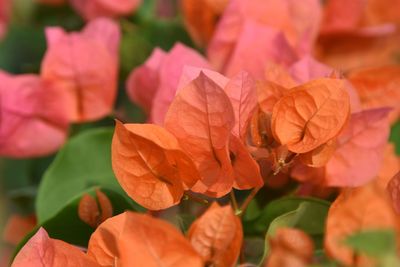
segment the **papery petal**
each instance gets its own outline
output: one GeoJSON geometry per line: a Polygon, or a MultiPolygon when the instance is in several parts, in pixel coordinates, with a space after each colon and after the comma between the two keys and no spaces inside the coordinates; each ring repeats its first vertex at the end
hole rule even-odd
{"type": "Polygon", "coordinates": [[[258,187],[262,187],[264,183],[260,172],[260,168],[257,163],[252,157],[246,147],[239,138],[235,136],[231,136],[230,141],[229,149],[230,149],[231,160],[234,173],[234,188],[243,190],[258,187]]]}
{"type": "MultiPolygon", "coordinates": [[[[283,33],[273,28],[251,21],[246,21],[244,24],[240,35],[229,59],[223,71],[228,77],[231,77],[243,70],[248,72],[256,78],[260,78],[264,77],[265,68],[268,62],[272,62],[285,65],[289,65],[297,60],[296,54],[287,41],[283,33]],[[248,60],[250,58],[253,60],[248,60]]],[[[212,59],[212,55],[210,55],[210,59],[212,59]]]]}
{"type": "Polygon", "coordinates": [[[230,82],[225,86],[225,91],[231,102],[235,115],[235,125],[231,132],[242,140],[245,140],[247,133],[249,123],[252,116],[256,109],[257,105],[257,91],[255,82],[249,73],[242,72],[232,78],[230,82]]]}
{"type": "Polygon", "coordinates": [[[331,139],[337,136],[345,124],[349,115],[350,109],[349,97],[344,88],[342,80],[322,78],[307,83],[289,90],[275,105],[273,109],[271,126],[273,135],[282,145],[286,145],[290,151],[297,153],[305,153],[310,151],[325,143],[331,139]]]}
{"type": "Polygon", "coordinates": [[[109,219],[99,226],[96,231],[92,234],[88,247],[88,255],[94,259],[102,266],[160,266],[181,267],[188,266],[199,267],[203,266],[202,259],[191,246],[190,244],[178,230],[168,223],[160,219],[153,218],[148,215],[130,212],[126,212],[109,219]]]}
{"type": "Polygon", "coordinates": [[[52,83],[41,80],[38,76],[32,75],[20,75],[12,76],[0,71],[0,154],[4,156],[13,157],[31,157],[48,155],[56,151],[66,140],[68,128],[68,121],[66,105],[63,98],[64,94],[52,83]]]}
{"type": "Polygon", "coordinates": [[[112,144],[112,163],[113,169],[118,180],[122,187],[130,197],[143,206],[149,209],[156,210],[168,208],[179,203],[183,195],[183,191],[192,187],[199,179],[199,175],[193,162],[183,151],[179,145],[177,139],[167,131],[159,126],[150,124],[128,124],[124,125],[117,121],[116,128],[112,144]]]}
{"type": "Polygon", "coordinates": [[[159,72],[166,56],[166,53],[162,50],[158,48],[155,48],[150,56],[144,64],[134,69],[130,74],[126,83],[127,94],[130,98],[132,102],[136,103],[140,106],[149,114],[153,106],[153,100],[156,93],[159,88],[159,72]]]}
{"type": "Polygon", "coordinates": [[[116,95],[117,87],[118,55],[114,51],[119,39],[110,41],[110,38],[119,36],[118,28],[113,22],[103,19],[89,23],[83,33],[77,33],[63,34],[59,28],[50,28],[47,32],[49,40],[49,46],[42,63],[41,76],[45,80],[50,81],[63,90],[69,111],[69,117],[72,122],[80,122],[96,120],[109,114],[112,109],[116,95]],[[98,36],[103,34],[103,39],[98,36]]]}
{"type": "MultiPolygon", "coordinates": [[[[226,67],[233,64],[229,62],[240,41],[242,44],[242,50],[246,50],[250,53],[254,47],[250,43],[250,39],[254,42],[260,42],[256,39],[261,38],[265,40],[261,30],[245,30],[246,24],[260,24],[259,28],[266,27],[270,27],[274,29],[278,32],[283,32],[283,36],[289,41],[291,47],[295,47],[299,53],[308,53],[316,37],[321,15],[321,4],[317,0],[304,1],[300,2],[291,0],[272,0],[268,1],[258,0],[251,1],[241,0],[233,0],[229,4],[225,11],[208,48],[208,55],[214,66],[219,70],[223,70],[228,76],[236,74],[235,71],[228,72],[226,67]],[[246,37],[247,43],[242,41],[246,37]],[[256,36],[256,32],[261,33],[256,36]],[[254,33],[253,38],[250,37],[254,33]],[[249,32],[244,34],[245,31],[249,32]]],[[[263,45],[261,43],[254,52],[257,56],[251,58],[255,59],[261,55],[263,45]]],[[[272,46],[269,43],[265,51],[269,53],[268,49],[272,46]]],[[[242,68],[256,76],[250,69],[242,68]]],[[[264,31],[264,34],[268,32],[264,31]]]]}
{"type": "Polygon", "coordinates": [[[95,262],[88,256],[77,248],[60,240],[51,239],[43,228],[40,228],[36,234],[31,238],[19,252],[13,262],[12,267],[42,266],[47,267],[100,267],[100,265],[95,262]]]}
{"type": "Polygon", "coordinates": [[[360,96],[362,103],[362,107],[365,109],[370,108],[389,107],[393,108],[390,115],[390,119],[392,122],[397,120],[400,116],[400,67],[394,65],[392,66],[387,66],[354,71],[348,75],[348,79],[357,91],[360,96]]]}
{"type": "Polygon", "coordinates": [[[197,166],[202,178],[191,190],[199,192],[211,191],[207,194],[215,196],[222,196],[228,193],[231,189],[233,182],[233,172],[229,156],[228,145],[230,133],[234,125],[234,113],[229,98],[221,88],[209,78],[205,74],[201,73],[197,78],[179,92],[172,103],[168,111],[165,122],[165,127],[177,138],[182,149],[190,156],[197,166]]]}
{"type": "Polygon", "coordinates": [[[184,66],[192,66],[196,67],[209,68],[208,62],[199,54],[194,50],[179,43],[174,45],[174,46],[165,58],[159,73],[159,88],[154,97],[150,120],[156,124],[162,125],[164,123],[164,119],[170,104],[174,98],[178,89],[178,85],[184,66]]]}
{"type": "Polygon", "coordinates": [[[391,109],[385,108],[378,109],[366,110],[352,115],[348,125],[338,138],[337,148],[333,156],[326,166],[326,179],[325,184],[329,186],[352,187],[360,186],[366,184],[377,176],[379,172],[384,154],[385,145],[387,142],[389,134],[389,129],[388,114],[391,109]]]}
{"type": "Polygon", "coordinates": [[[391,205],[387,192],[373,183],[369,184],[359,188],[344,190],[333,203],[329,210],[326,225],[326,231],[324,243],[325,249],[329,256],[342,263],[349,266],[370,266],[368,265],[357,265],[362,260],[366,260],[364,257],[343,244],[346,238],[352,234],[365,230],[375,230],[380,229],[395,230],[397,235],[399,232],[399,226],[398,219],[391,205]]]}
{"type": "Polygon", "coordinates": [[[203,73],[209,78],[213,81],[219,86],[224,89],[226,87],[230,80],[226,77],[219,73],[218,72],[203,68],[193,67],[189,66],[185,66],[182,72],[182,74],[179,80],[177,93],[181,89],[185,87],[191,82],[199,76],[201,72],[203,73]]]}
{"type": "Polygon", "coordinates": [[[296,82],[300,84],[305,83],[311,80],[319,78],[328,78],[333,71],[333,69],[328,66],[324,64],[319,62],[310,56],[305,56],[298,61],[289,67],[289,72],[296,82]]]}
{"type": "Polygon", "coordinates": [[[203,215],[196,220],[191,226],[188,233],[188,237],[193,247],[202,257],[204,261],[216,266],[225,267],[234,266],[239,256],[243,238],[242,225],[240,220],[234,213],[230,205],[222,207],[218,205],[218,203],[214,202],[203,215]]]}
{"type": "Polygon", "coordinates": [[[2,239],[9,244],[16,246],[21,242],[26,235],[33,230],[36,225],[36,217],[33,215],[27,216],[23,216],[16,214],[12,215],[11,215],[6,224],[4,228],[3,237],[2,239]]]}
{"type": "Polygon", "coordinates": [[[90,39],[94,39],[104,44],[109,50],[112,55],[119,56],[119,46],[121,37],[121,33],[118,26],[114,21],[108,19],[102,18],[94,20],[86,26],[83,30],[82,35],[90,39]]]}

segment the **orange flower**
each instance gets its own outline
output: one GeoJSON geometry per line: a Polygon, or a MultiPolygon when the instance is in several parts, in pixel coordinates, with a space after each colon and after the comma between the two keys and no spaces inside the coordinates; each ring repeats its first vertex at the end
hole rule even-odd
{"type": "Polygon", "coordinates": [[[222,207],[215,202],[214,202],[205,213],[194,222],[191,226],[188,233],[188,237],[193,247],[202,257],[207,264],[218,267],[227,267],[234,266],[239,256],[243,238],[243,233],[240,219],[235,215],[230,205],[222,207]]]}

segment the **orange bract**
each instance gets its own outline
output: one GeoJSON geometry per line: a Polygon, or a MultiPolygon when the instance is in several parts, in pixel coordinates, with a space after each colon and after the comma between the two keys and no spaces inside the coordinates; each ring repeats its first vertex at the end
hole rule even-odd
{"type": "Polygon", "coordinates": [[[387,192],[374,183],[355,189],[350,189],[344,190],[334,202],[330,208],[328,215],[326,226],[325,249],[330,256],[343,263],[350,266],[367,266],[365,265],[357,265],[358,261],[366,260],[356,256],[355,252],[348,248],[343,243],[347,236],[363,230],[390,229],[394,229],[398,230],[398,219],[393,209],[390,204],[387,192]]]}
{"type": "Polygon", "coordinates": [[[228,97],[222,88],[201,72],[199,76],[182,89],[179,92],[171,104],[165,120],[165,126],[178,140],[181,147],[193,160],[196,164],[202,178],[192,189],[194,191],[208,194],[212,196],[220,197],[228,193],[231,189],[233,182],[233,171],[229,156],[228,146],[230,133],[234,126],[235,119],[233,109],[228,97]]]}
{"type": "Polygon", "coordinates": [[[396,153],[394,144],[390,143],[387,143],[385,147],[384,155],[381,168],[380,168],[377,181],[382,188],[386,188],[386,187],[390,180],[400,169],[400,157],[396,153]]]}
{"type": "Polygon", "coordinates": [[[285,93],[288,92],[288,89],[274,82],[268,81],[258,81],[257,83],[257,87],[258,103],[260,108],[264,113],[271,114],[274,106],[285,93]]]}
{"type": "Polygon", "coordinates": [[[388,66],[376,68],[371,68],[350,73],[348,78],[359,94],[361,99],[362,106],[365,108],[375,108],[389,106],[394,108],[391,115],[392,122],[399,118],[400,112],[400,66],[392,66],[388,66]]]}
{"type": "Polygon", "coordinates": [[[312,239],[305,233],[299,230],[292,228],[279,228],[276,233],[274,237],[269,240],[271,251],[267,261],[266,262],[265,267],[283,267],[281,266],[301,267],[306,266],[311,262],[314,250],[314,245],[312,239]]]}
{"type": "Polygon", "coordinates": [[[242,244],[243,236],[241,221],[234,213],[231,206],[220,207],[215,201],[205,213],[192,224],[188,232],[188,236],[192,245],[195,249],[203,258],[206,262],[213,266],[220,267],[227,267],[234,266],[238,258],[242,244]]]}
{"type": "Polygon", "coordinates": [[[102,266],[172,266],[176,267],[190,266],[199,267],[203,266],[202,259],[191,246],[190,244],[178,230],[168,223],[159,219],[156,219],[144,214],[129,212],[125,212],[106,221],[94,232],[89,242],[88,249],[88,255],[94,259],[102,266]]]}
{"type": "Polygon", "coordinates": [[[112,144],[112,165],[116,176],[122,187],[127,193],[132,198],[144,207],[154,210],[164,209],[179,203],[185,189],[189,189],[196,183],[199,178],[195,165],[191,160],[181,149],[175,137],[163,128],[159,126],[148,124],[128,124],[124,125],[117,121],[112,144]]]}
{"type": "Polygon", "coordinates": [[[244,140],[246,137],[248,125],[250,121],[251,117],[257,106],[257,92],[254,80],[251,77],[247,72],[241,72],[234,77],[225,87],[225,91],[229,98],[231,102],[235,115],[235,124],[232,133],[237,136],[244,140]]]}
{"type": "Polygon", "coordinates": [[[189,33],[196,44],[204,48],[208,43],[212,36],[219,17],[228,3],[228,0],[211,0],[184,0],[180,1],[186,27],[189,33]]]}
{"type": "Polygon", "coordinates": [[[32,231],[36,225],[36,218],[34,215],[28,216],[23,216],[15,214],[16,215],[13,215],[8,219],[6,224],[4,228],[3,235],[2,239],[9,244],[14,245],[18,245],[28,233],[32,231]]]}
{"type": "Polygon", "coordinates": [[[387,186],[388,191],[389,191],[393,206],[397,213],[400,214],[400,171],[395,175],[393,176],[387,186]]]}
{"type": "Polygon", "coordinates": [[[332,139],[313,150],[309,152],[302,154],[300,154],[298,158],[300,162],[308,166],[315,167],[322,167],[328,162],[335,151],[337,146],[336,142],[336,138],[334,138],[332,139]]]}
{"type": "Polygon", "coordinates": [[[238,189],[248,189],[256,187],[261,187],[263,184],[263,179],[262,179],[259,166],[255,160],[251,156],[245,145],[241,141],[238,137],[232,135],[230,139],[230,143],[229,147],[230,151],[232,166],[234,171],[235,179],[233,186],[238,189]]]}
{"type": "Polygon", "coordinates": [[[273,109],[272,118],[272,131],[274,136],[282,145],[286,145],[290,151],[297,153],[304,153],[312,150],[325,143],[339,134],[348,118],[350,109],[349,97],[343,86],[343,82],[336,79],[324,79],[315,80],[290,90],[277,102],[273,109]]]}
{"type": "Polygon", "coordinates": [[[78,210],[78,215],[80,219],[89,225],[94,228],[107,219],[113,215],[113,208],[111,203],[107,196],[97,188],[96,193],[97,200],[88,194],[84,194],[79,203],[78,210]]]}
{"type": "Polygon", "coordinates": [[[268,62],[268,63],[265,68],[265,80],[272,82],[275,84],[277,84],[286,88],[292,88],[298,85],[298,84],[293,78],[286,67],[282,65],[276,64],[272,62],[268,62]]]}

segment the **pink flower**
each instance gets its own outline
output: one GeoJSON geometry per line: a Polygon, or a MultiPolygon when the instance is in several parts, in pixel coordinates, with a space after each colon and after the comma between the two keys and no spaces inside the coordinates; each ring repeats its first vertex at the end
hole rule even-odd
{"type": "Polygon", "coordinates": [[[318,0],[296,1],[298,0],[232,0],[226,9],[219,23],[208,48],[208,56],[212,64],[220,71],[229,76],[234,75],[242,68],[257,77],[262,71],[267,59],[276,63],[292,64],[295,59],[294,52],[301,56],[309,53],[317,35],[321,13],[321,7],[318,0]],[[249,63],[250,59],[256,63],[249,63]]]}
{"type": "Polygon", "coordinates": [[[26,74],[13,76],[4,72],[0,72],[0,155],[10,157],[30,157],[47,155],[56,151],[64,142],[67,135],[68,121],[62,92],[50,82],[41,80],[39,76],[26,74]]]}
{"type": "Polygon", "coordinates": [[[52,82],[57,86],[63,89],[69,110],[69,117],[71,122],[80,122],[96,120],[108,115],[112,110],[116,95],[117,89],[118,59],[118,49],[120,38],[120,33],[117,24],[110,20],[106,19],[98,19],[89,23],[82,32],[66,34],[60,27],[47,28],[46,33],[48,48],[42,63],[41,75],[44,79],[52,82]]]}
{"type": "Polygon", "coordinates": [[[175,96],[183,69],[185,65],[198,67],[209,68],[208,62],[199,54],[194,50],[178,43],[167,53],[157,48],[153,52],[149,59],[141,66],[132,71],[127,81],[126,88],[131,100],[139,105],[150,114],[150,121],[157,124],[163,124],[165,115],[171,102],[175,96]]]}

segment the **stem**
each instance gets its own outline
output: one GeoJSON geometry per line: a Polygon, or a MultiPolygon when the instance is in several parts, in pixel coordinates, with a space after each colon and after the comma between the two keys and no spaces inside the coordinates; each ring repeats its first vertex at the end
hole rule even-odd
{"type": "Polygon", "coordinates": [[[203,204],[201,205],[205,205],[209,204],[209,201],[205,199],[203,199],[192,194],[188,192],[187,191],[184,195],[184,196],[183,200],[187,200],[189,199],[198,203],[203,204]]]}
{"type": "Polygon", "coordinates": [[[241,213],[240,212],[237,201],[235,195],[233,188],[230,192],[230,197],[231,203],[235,211],[236,216],[237,215],[241,213]]]}
{"type": "Polygon", "coordinates": [[[242,204],[239,211],[240,211],[239,217],[240,216],[242,216],[250,203],[256,195],[258,192],[262,187],[257,187],[253,189],[242,204]]]}

